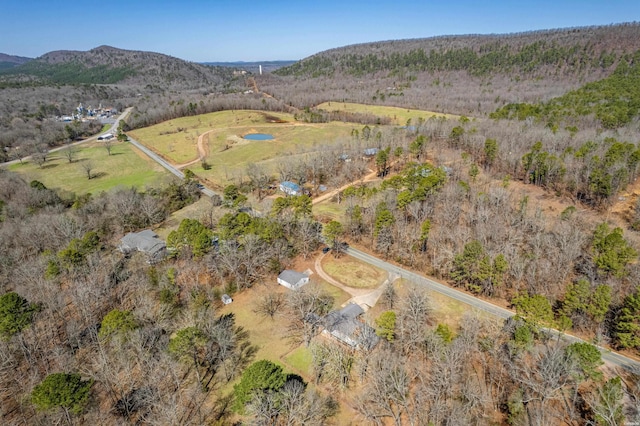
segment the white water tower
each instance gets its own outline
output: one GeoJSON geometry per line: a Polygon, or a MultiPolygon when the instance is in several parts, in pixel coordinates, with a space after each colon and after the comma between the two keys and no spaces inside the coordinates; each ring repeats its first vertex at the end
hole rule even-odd
{"type": "Polygon", "coordinates": [[[259,75],[262,75],[262,65],[259,65],[259,75]]]}

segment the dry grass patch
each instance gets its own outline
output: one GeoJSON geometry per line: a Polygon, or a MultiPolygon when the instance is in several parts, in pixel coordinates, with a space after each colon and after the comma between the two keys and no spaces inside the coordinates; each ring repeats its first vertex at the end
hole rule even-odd
{"type": "Polygon", "coordinates": [[[259,315],[255,312],[257,305],[261,298],[270,293],[284,294],[287,289],[277,284],[275,280],[257,285],[234,295],[232,303],[220,308],[219,313],[224,314],[231,312],[235,314],[236,324],[249,331],[250,342],[259,348],[254,360],[267,359],[281,364],[285,356],[294,348],[288,339],[286,314],[285,316],[283,307],[281,314],[276,314],[273,319],[259,315]]]}
{"type": "Polygon", "coordinates": [[[389,117],[395,125],[406,125],[408,120],[411,119],[411,123],[415,125],[420,118],[426,120],[433,117],[443,117],[449,119],[459,119],[458,115],[447,114],[428,111],[385,106],[358,104],[356,103],[332,102],[327,102],[317,105],[317,108],[329,111],[343,111],[355,113],[366,113],[375,115],[381,117],[389,117]]]}
{"type": "Polygon", "coordinates": [[[376,288],[382,284],[386,279],[388,275],[386,271],[355,259],[349,256],[344,256],[337,258],[330,256],[325,256],[322,261],[322,266],[325,272],[333,278],[346,286],[356,288],[376,288]]]}

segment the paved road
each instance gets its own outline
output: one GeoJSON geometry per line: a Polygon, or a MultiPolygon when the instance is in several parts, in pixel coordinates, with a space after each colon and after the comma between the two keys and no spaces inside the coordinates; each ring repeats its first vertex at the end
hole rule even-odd
{"type": "MultiPolygon", "coordinates": [[[[516,314],[513,311],[506,309],[458,290],[452,288],[416,273],[382,260],[359,250],[349,247],[345,252],[351,256],[380,268],[397,274],[417,284],[423,285],[432,290],[467,304],[474,308],[487,312],[499,318],[506,319],[516,314]]],[[[621,367],[625,369],[636,373],[640,372],[640,362],[609,350],[609,349],[597,346],[601,352],[603,360],[612,366],[621,367]]],[[[571,343],[584,341],[574,336],[566,334],[562,334],[562,338],[571,343]]],[[[547,332],[558,335],[561,332],[551,329],[546,329],[547,332]]]]}
{"type": "MultiPolygon", "coordinates": [[[[356,249],[350,247],[345,251],[349,255],[407,279],[415,283],[425,286],[431,290],[438,292],[459,301],[503,319],[509,318],[515,314],[514,312],[445,285],[437,282],[421,275],[385,261],[356,249]]],[[[598,347],[602,354],[603,360],[608,363],[635,372],[640,372],[640,362],[611,351],[602,347],[598,347]]],[[[179,178],[184,178],[184,174],[152,151],[133,139],[129,138],[131,143],[161,165],[179,178]]],[[[583,342],[579,338],[563,333],[563,338],[570,342],[583,342]]],[[[215,192],[203,187],[202,192],[209,196],[215,195],[215,192]]],[[[547,329],[552,333],[559,334],[557,330],[547,329]]]]}
{"type": "MultiPolygon", "coordinates": [[[[170,172],[179,178],[184,180],[184,174],[178,169],[148,148],[142,144],[135,140],[130,137],[128,139],[130,143],[143,152],[148,156],[170,172]]],[[[208,188],[202,186],[201,191],[202,193],[210,197],[217,194],[208,188]]]]}

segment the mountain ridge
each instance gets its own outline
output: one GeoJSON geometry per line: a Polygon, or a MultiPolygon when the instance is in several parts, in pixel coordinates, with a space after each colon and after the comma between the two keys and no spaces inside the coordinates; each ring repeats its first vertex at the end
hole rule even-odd
{"type": "Polygon", "coordinates": [[[48,52],[28,62],[16,66],[2,72],[4,79],[36,78],[43,83],[66,84],[141,84],[172,88],[187,89],[222,85],[232,77],[232,71],[224,68],[207,66],[156,52],[120,49],[112,46],[102,45],[87,51],[67,50],[59,50],[48,52]]]}

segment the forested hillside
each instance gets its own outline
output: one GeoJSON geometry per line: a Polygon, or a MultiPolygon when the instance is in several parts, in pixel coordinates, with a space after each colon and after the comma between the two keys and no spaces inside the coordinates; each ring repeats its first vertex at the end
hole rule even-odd
{"type": "Polygon", "coordinates": [[[118,49],[108,46],[101,46],[85,52],[75,51],[58,51],[50,52],[24,64],[7,70],[0,74],[3,80],[17,85],[21,76],[35,77],[43,84],[112,84],[117,83],[132,84],[159,85],[166,89],[191,89],[223,83],[233,71],[224,67],[208,67],[158,53],[118,49]]]}
{"type": "Polygon", "coordinates": [[[5,69],[12,68],[21,64],[23,64],[31,60],[32,58],[23,57],[14,55],[10,55],[2,53],[0,53],[0,70],[5,69]]]}
{"type": "Polygon", "coordinates": [[[640,24],[632,23],[602,27],[593,27],[539,31],[521,34],[449,36],[425,39],[401,40],[352,45],[319,53],[290,66],[278,70],[274,73],[290,80],[287,86],[265,81],[264,90],[294,102],[299,106],[308,106],[332,99],[343,99],[348,101],[403,106],[470,115],[487,114],[508,103],[547,101],[585,84],[611,75],[621,60],[630,62],[639,47],[640,24]]]}

